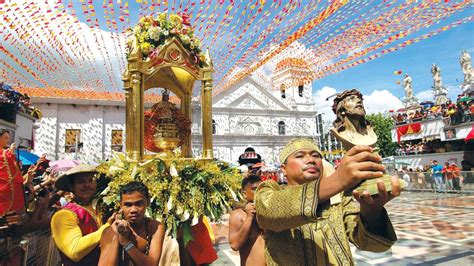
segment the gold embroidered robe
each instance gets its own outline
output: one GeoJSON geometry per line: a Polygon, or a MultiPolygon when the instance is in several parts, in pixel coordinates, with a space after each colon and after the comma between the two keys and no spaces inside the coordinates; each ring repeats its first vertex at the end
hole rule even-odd
{"type": "Polygon", "coordinates": [[[354,261],[349,246],[349,242],[353,243],[358,249],[376,252],[382,252],[387,250],[393,245],[397,238],[392,225],[385,210],[380,222],[385,224],[385,235],[377,235],[368,231],[361,220],[359,213],[359,206],[352,197],[348,197],[341,194],[337,195],[327,202],[319,204],[318,199],[319,179],[303,185],[283,187],[272,181],[262,183],[257,190],[256,197],[257,222],[264,231],[265,244],[265,254],[267,265],[353,265],[354,261]]]}

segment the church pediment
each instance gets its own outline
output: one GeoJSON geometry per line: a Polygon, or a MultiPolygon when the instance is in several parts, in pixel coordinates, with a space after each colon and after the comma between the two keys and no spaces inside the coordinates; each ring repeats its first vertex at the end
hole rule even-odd
{"type": "Polygon", "coordinates": [[[248,77],[228,90],[215,96],[213,100],[214,102],[213,107],[232,108],[252,109],[267,110],[290,110],[285,104],[275,97],[266,89],[252,79],[248,77]]]}
{"type": "Polygon", "coordinates": [[[234,101],[229,104],[229,107],[243,109],[268,109],[268,106],[267,106],[254,97],[249,93],[245,93],[234,101]]]}

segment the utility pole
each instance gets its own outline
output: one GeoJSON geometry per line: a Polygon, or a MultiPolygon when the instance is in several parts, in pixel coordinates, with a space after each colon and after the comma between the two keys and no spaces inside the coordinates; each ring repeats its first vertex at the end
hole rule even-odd
{"type": "Polygon", "coordinates": [[[328,158],[330,163],[332,163],[332,145],[331,134],[329,130],[328,133],[328,154],[329,154],[328,158]]]}

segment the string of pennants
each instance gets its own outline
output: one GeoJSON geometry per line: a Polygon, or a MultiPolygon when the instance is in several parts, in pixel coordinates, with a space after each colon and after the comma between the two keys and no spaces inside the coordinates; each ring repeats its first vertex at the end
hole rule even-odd
{"type": "Polygon", "coordinates": [[[76,89],[113,92],[120,91],[122,86],[121,75],[126,68],[125,53],[126,30],[134,25],[142,15],[156,15],[161,12],[183,12],[190,15],[195,34],[201,41],[203,50],[209,49],[214,65],[215,94],[224,91],[247,76],[260,71],[267,64],[274,66],[286,58],[297,58],[303,60],[309,71],[295,71],[290,85],[301,85],[370,61],[471,21],[474,17],[469,13],[470,1],[360,1],[334,0],[330,1],[310,0],[257,0],[245,1],[223,0],[158,0],[154,1],[138,0],[78,0],[38,0],[0,2],[0,69],[0,79],[14,86],[65,89],[72,92],[76,89]],[[457,14],[457,20],[450,19],[457,14]]]}

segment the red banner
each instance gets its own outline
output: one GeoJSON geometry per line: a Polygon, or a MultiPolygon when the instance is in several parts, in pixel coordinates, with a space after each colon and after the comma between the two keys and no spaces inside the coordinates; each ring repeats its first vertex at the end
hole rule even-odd
{"type": "Polygon", "coordinates": [[[397,141],[400,142],[401,138],[401,136],[409,134],[415,134],[421,132],[421,123],[414,123],[410,124],[404,125],[398,127],[397,130],[397,141]]]}
{"type": "Polygon", "coordinates": [[[471,130],[467,136],[466,135],[465,140],[466,144],[469,140],[474,140],[474,125],[473,123],[471,130]]]}

